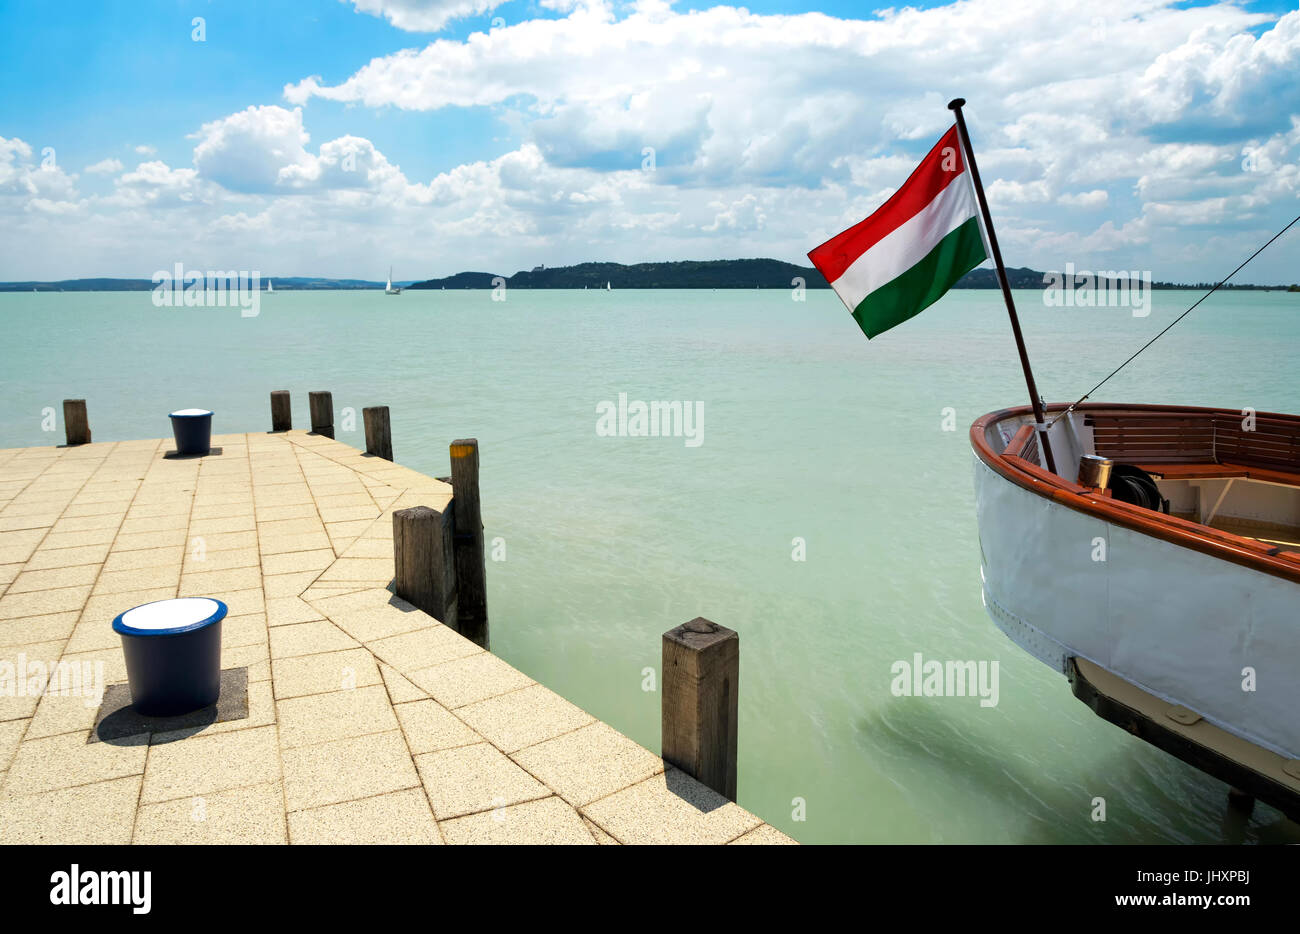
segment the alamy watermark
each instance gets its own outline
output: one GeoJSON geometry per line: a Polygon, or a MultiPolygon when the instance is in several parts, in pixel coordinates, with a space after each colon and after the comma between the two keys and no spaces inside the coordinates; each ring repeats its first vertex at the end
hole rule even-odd
{"type": "Polygon", "coordinates": [[[1056,271],[1044,273],[1043,302],[1048,307],[1130,307],[1134,317],[1145,317],[1150,314],[1150,296],[1153,280],[1151,271],[1107,270],[1094,273],[1086,270],[1076,271],[1073,263],[1067,263],[1064,272],[1056,271]]]}
{"type": "Polygon", "coordinates": [[[999,699],[999,661],[947,660],[923,660],[922,653],[914,653],[912,660],[896,660],[891,666],[890,671],[893,677],[890,688],[894,697],[979,697],[981,707],[996,707],[999,699]]]}
{"type": "Polygon", "coordinates": [[[154,284],[151,297],[154,307],[240,307],[242,317],[256,317],[260,312],[261,278],[259,271],[209,270],[185,270],[182,263],[176,263],[172,271],[160,270],[155,272],[151,280],[154,284]]]}
{"type": "Polygon", "coordinates": [[[105,689],[104,661],[71,662],[67,661],[45,661],[30,658],[21,651],[14,660],[0,658],[0,697],[38,697],[43,696],[82,697],[86,707],[98,707],[102,702],[105,689]]]}
{"type": "Polygon", "coordinates": [[[617,403],[608,400],[597,403],[596,435],[600,437],[682,437],[687,448],[699,447],[703,442],[703,401],[656,401],[628,400],[627,392],[619,392],[617,403]]]}

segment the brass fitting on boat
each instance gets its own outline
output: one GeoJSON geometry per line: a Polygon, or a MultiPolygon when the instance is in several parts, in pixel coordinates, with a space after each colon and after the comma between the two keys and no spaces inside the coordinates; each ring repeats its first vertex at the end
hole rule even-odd
{"type": "Polygon", "coordinates": [[[1096,489],[1105,489],[1108,485],[1112,469],[1113,463],[1110,459],[1095,454],[1084,454],[1080,459],[1077,481],[1079,485],[1096,489]]]}

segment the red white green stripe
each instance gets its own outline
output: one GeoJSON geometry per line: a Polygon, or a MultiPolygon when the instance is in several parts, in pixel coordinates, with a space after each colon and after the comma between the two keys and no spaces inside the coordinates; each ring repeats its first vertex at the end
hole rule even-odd
{"type": "Polygon", "coordinates": [[[852,313],[869,339],[912,317],[939,299],[960,277],[987,258],[974,192],[963,158],[956,126],[945,134],[898,191],[872,215],[807,254],[852,313]]]}

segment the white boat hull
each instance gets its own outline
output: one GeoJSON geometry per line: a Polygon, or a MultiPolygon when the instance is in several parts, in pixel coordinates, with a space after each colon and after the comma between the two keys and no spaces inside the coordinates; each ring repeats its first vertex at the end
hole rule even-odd
{"type": "Polygon", "coordinates": [[[1188,708],[1216,726],[1288,758],[1300,759],[1300,584],[1161,539],[1066,506],[1003,477],[976,456],[975,479],[984,603],[991,618],[1016,644],[1062,673],[1070,656],[1081,656],[1172,704],[1188,708]]]}

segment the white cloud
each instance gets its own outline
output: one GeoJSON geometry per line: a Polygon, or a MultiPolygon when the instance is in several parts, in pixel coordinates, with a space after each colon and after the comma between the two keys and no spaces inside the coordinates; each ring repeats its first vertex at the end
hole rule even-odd
{"type": "Polygon", "coordinates": [[[395,27],[406,31],[425,32],[438,32],[451,21],[489,12],[508,0],[350,0],[357,11],[386,19],[395,27]]]}
{"type": "Polygon", "coordinates": [[[134,146],[134,150],[136,154],[144,156],[153,156],[157,151],[155,147],[148,145],[142,144],[134,146]]]}
{"type": "MultiPolygon", "coordinates": [[[[80,211],[76,238],[94,237],[105,263],[130,254],[119,233],[127,223],[141,249],[247,252],[246,267],[351,276],[393,261],[423,276],[476,268],[500,272],[593,259],[637,260],[769,255],[791,260],[884,202],[950,120],[947,98],[961,93],[1005,254],[1013,266],[1151,268],[1160,279],[1202,279],[1211,238],[1224,248],[1253,238],[1300,194],[1300,12],[1274,21],[1229,3],[1183,8],[1168,0],[1073,0],[1011,7],[995,0],[967,0],[932,10],[892,9],[858,22],[815,13],[775,17],[727,7],[680,13],[660,0],[617,9],[599,0],[542,0],[569,16],[520,22],[379,57],[335,85],[310,77],[284,88],[287,106],[255,106],[204,124],[193,134],[193,166],[174,168],[153,159],[118,178],[111,196],[79,198],[73,177],[35,179],[30,145],[0,139],[0,204],[29,227],[14,236],[22,249],[56,255],[70,228],[56,228],[58,211],[80,211]],[[397,157],[355,133],[314,144],[308,132],[314,100],[417,112],[485,106],[520,140],[505,151],[422,178],[407,178],[397,157]],[[641,171],[646,147],[654,149],[654,171],[641,171]]],[[[360,3],[357,8],[417,31],[465,3],[360,3]]]]}
{"type": "Polygon", "coordinates": [[[119,160],[114,158],[107,158],[92,164],[85,167],[84,171],[89,174],[114,174],[120,172],[124,167],[123,163],[119,160]]]}

